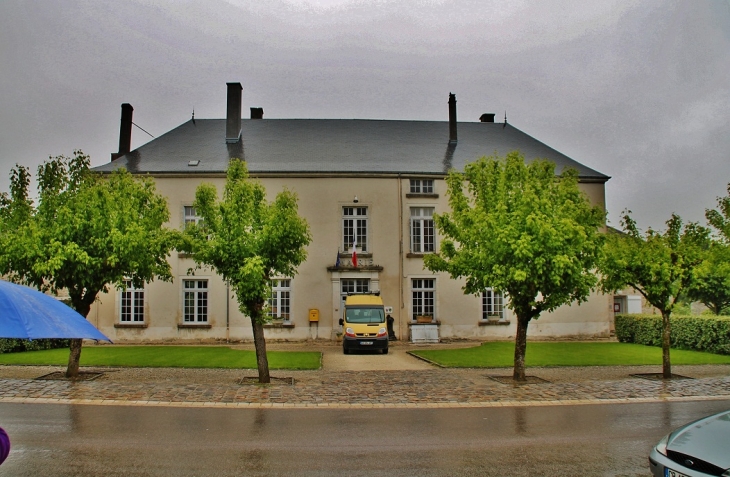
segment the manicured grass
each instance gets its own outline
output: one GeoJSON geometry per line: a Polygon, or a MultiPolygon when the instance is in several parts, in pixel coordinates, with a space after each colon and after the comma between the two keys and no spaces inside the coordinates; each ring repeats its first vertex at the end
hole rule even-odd
{"type": "MultiPolygon", "coordinates": [[[[527,366],[591,366],[636,365],[662,365],[662,348],[635,344],[621,343],[548,342],[528,342],[525,362],[527,366]]],[[[412,353],[447,367],[489,368],[498,367],[511,367],[514,363],[514,342],[489,342],[476,347],[461,349],[427,350],[419,350],[412,353]]],[[[671,361],[673,365],[714,364],[730,364],[730,356],[701,352],[671,349],[671,361]]]]}
{"type": "MultiPolygon", "coordinates": [[[[153,367],[218,368],[236,368],[253,369],[257,368],[255,352],[247,350],[238,350],[220,346],[113,346],[83,347],[81,355],[80,366],[153,367]]],[[[67,348],[48,350],[0,354],[0,364],[37,365],[57,365],[64,366],[68,364],[69,350],[67,348]]],[[[321,352],[268,351],[269,369],[319,369],[321,360],[321,352]]]]}

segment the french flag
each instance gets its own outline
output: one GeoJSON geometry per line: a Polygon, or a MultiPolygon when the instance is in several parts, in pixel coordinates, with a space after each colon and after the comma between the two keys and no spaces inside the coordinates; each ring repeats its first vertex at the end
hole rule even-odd
{"type": "Polygon", "coordinates": [[[353,243],[351,254],[352,254],[352,263],[353,267],[358,267],[357,263],[356,244],[356,237],[353,243]]]}

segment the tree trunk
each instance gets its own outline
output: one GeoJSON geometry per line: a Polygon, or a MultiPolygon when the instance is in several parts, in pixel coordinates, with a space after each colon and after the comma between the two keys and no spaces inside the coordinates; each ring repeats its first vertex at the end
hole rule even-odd
{"type": "Polygon", "coordinates": [[[251,319],[255,346],[259,379],[259,383],[270,383],[270,378],[268,360],[266,350],[266,344],[264,334],[263,324],[253,317],[251,319]]]}
{"type": "Polygon", "coordinates": [[[527,340],[526,336],[527,332],[527,327],[530,320],[529,318],[525,319],[517,315],[517,329],[515,341],[514,367],[513,376],[513,380],[522,382],[526,381],[525,368],[525,364],[526,346],[527,340]]]}
{"type": "MultiPolygon", "coordinates": [[[[82,339],[70,339],[70,348],[69,359],[65,376],[68,378],[77,378],[79,374],[80,358],[82,347],[82,339]]],[[[90,305],[86,303],[86,300],[82,299],[76,301],[72,298],[73,308],[80,314],[86,318],[90,310],[90,305]]]]}
{"type": "Polygon", "coordinates": [[[66,378],[74,378],[78,377],[79,372],[79,368],[80,358],[82,346],[82,339],[70,339],[70,348],[69,359],[66,374],[65,373],[66,378]]]}
{"type": "Polygon", "coordinates": [[[662,311],[662,359],[663,379],[670,379],[672,375],[671,371],[670,352],[670,341],[671,335],[670,316],[670,312],[662,311]]]}

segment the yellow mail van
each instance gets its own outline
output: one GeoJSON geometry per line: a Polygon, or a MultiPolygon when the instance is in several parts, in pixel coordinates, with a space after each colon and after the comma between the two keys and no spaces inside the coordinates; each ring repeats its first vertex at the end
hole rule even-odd
{"type": "Polygon", "coordinates": [[[343,327],[343,354],[349,354],[351,350],[379,350],[384,354],[388,354],[388,336],[385,311],[382,299],[377,292],[369,294],[354,294],[346,297],[343,317],[340,321],[343,327]]]}

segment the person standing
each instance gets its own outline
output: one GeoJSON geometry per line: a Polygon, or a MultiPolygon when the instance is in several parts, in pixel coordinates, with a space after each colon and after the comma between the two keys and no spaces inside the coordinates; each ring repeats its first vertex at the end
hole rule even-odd
{"type": "Polygon", "coordinates": [[[393,341],[397,340],[394,330],[394,319],[389,313],[386,318],[387,322],[387,327],[389,339],[389,341],[393,341]]]}

